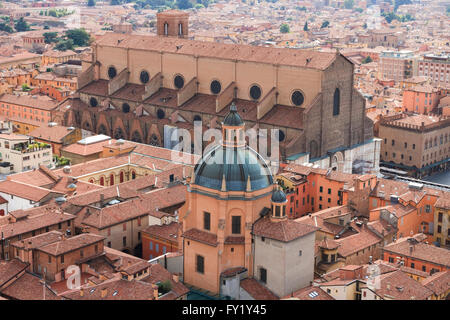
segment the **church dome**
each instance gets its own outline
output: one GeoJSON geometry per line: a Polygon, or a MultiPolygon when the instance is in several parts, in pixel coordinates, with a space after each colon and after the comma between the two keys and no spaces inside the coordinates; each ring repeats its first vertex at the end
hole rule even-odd
{"type": "Polygon", "coordinates": [[[218,145],[202,158],[195,168],[195,179],[194,184],[216,190],[223,190],[223,180],[225,180],[225,191],[246,191],[250,176],[250,185],[251,191],[263,189],[272,185],[273,179],[270,169],[262,157],[255,151],[248,146],[236,147],[226,147],[222,145],[218,145]]]}
{"type": "Polygon", "coordinates": [[[287,199],[285,193],[281,190],[277,190],[279,189],[275,190],[274,190],[272,194],[271,201],[277,203],[282,203],[286,202],[287,199]]]}
{"type": "Polygon", "coordinates": [[[230,126],[242,126],[244,123],[237,111],[236,105],[233,102],[230,107],[230,109],[229,113],[225,116],[224,120],[223,125],[230,126]]]}

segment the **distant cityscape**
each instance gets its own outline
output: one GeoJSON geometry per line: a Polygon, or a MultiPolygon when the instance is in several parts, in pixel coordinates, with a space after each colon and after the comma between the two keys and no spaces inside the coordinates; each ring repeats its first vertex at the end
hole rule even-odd
{"type": "Polygon", "coordinates": [[[450,291],[450,1],[446,0],[221,0],[13,0],[0,2],[0,300],[371,300],[449,300],[450,291]]]}

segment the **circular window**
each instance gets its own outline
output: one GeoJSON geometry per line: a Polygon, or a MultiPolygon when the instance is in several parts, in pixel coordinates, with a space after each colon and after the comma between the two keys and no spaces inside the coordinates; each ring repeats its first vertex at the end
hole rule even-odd
{"type": "Polygon", "coordinates": [[[157,116],[159,119],[163,119],[165,117],[165,113],[164,110],[160,109],[158,109],[157,112],[157,116]]]}
{"type": "Polygon", "coordinates": [[[140,77],[140,81],[144,84],[148,83],[148,82],[150,78],[149,73],[147,71],[143,70],[142,72],[141,70],[140,77]]]}
{"type": "Polygon", "coordinates": [[[108,68],[108,75],[110,79],[114,78],[117,74],[116,68],[113,66],[112,66],[108,68]]]}
{"type": "Polygon", "coordinates": [[[302,105],[304,101],[304,97],[302,93],[299,91],[297,90],[293,92],[291,98],[293,104],[297,106],[298,106],[302,105]]]}
{"type": "Polygon", "coordinates": [[[98,104],[98,102],[96,98],[92,97],[91,97],[89,101],[90,102],[90,106],[92,107],[96,107],[98,104]]]}
{"type": "Polygon", "coordinates": [[[195,121],[202,121],[201,116],[197,115],[195,115],[193,119],[195,121]]]}
{"type": "Polygon", "coordinates": [[[219,94],[221,91],[221,83],[219,81],[215,80],[213,80],[210,85],[210,89],[213,94],[219,94]]]}
{"type": "Polygon", "coordinates": [[[122,110],[124,113],[128,113],[130,112],[130,108],[129,104],[125,103],[124,102],[122,106],[122,110]]]}
{"type": "Polygon", "coordinates": [[[261,90],[259,86],[255,85],[253,85],[250,89],[250,97],[255,100],[259,99],[261,96],[261,90]]]}
{"type": "Polygon", "coordinates": [[[175,75],[174,82],[174,86],[178,89],[179,89],[183,88],[184,84],[184,79],[181,75],[177,75],[176,77],[175,75]]]}
{"type": "Polygon", "coordinates": [[[279,142],[280,142],[284,141],[285,137],[285,133],[281,130],[277,131],[279,132],[278,138],[279,142]]]}

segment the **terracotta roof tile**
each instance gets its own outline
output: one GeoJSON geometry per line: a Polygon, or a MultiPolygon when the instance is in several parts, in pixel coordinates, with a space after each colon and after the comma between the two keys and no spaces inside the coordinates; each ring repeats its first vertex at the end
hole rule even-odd
{"type": "Polygon", "coordinates": [[[335,299],[319,287],[311,286],[307,287],[299,290],[292,293],[292,294],[285,297],[282,299],[305,300],[335,300],[335,299]]]}
{"type": "Polygon", "coordinates": [[[218,242],[217,241],[217,235],[201,230],[193,228],[192,228],[183,233],[183,237],[187,239],[189,239],[197,241],[213,246],[217,246],[218,242]]]}
{"type": "Polygon", "coordinates": [[[288,242],[316,231],[320,229],[311,225],[302,223],[287,219],[281,221],[273,222],[270,217],[266,216],[255,223],[253,227],[253,233],[258,236],[265,237],[279,241],[288,242]]]}
{"type": "Polygon", "coordinates": [[[445,271],[436,273],[431,276],[428,277],[421,282],[424,286],[434,292],[435,295],[440,295],[446,293],[450,290],[450,271],[449,270],[445,271]]]}
{"type": "Polygon", "coordinates": [[[278,300],[279,298],[267,288],[259,282],[253,278],[247,278],[240,281],[240,287],[246,291],[251,296],[256,300],[278,300]]]}
{"type": "Polygon", "coordinates": [[[29,264],[21,262],[21,261],[17,259],[14,259],[9,261],[3,260],[0,261],[0,288],[9,281],[19,274],[29,266],[29,264]]]}
{"type": "Polygon", "coordinates": [[[435,246],[423,243],[410,244],[407,238],[397,239],[397,242],[386,245],[382,250],[386,252],[391,252],[398,255],[403,256],[411,257],[411,258],[429,262],[444,266],[448,268],[450,267],[450,251],[444,248],[435,247],[435,246]],[[414,249],[410,253],[410,245],[414,249]]]}
{"type": "Polygon", "coordinates": [[[145,49],[159,52],[176,53],[190,55],[197,55],[201,57],[211,57],[230,60],[238,60],[300,67],[324,70],[335,60],[337,53],[328,53],[306,50],[279,48],[260,47],[247,45],[238,45],[196,41],[184,39],[154,36],[132,35],[126,35],[111,33],[107,33],[96,41],[99,46],[105,46],[122,48],[145,49]]]}
{"type": "Polygon", "coordinates": [[[142,231],[142,233],[145,233],[153,237],[155,237],[166,240],[172,242],[178,242],[178,232],[181,228],[181,224],[177,222],[171,222],[170,224],[160,225],[154,225],[150,226],[142,231]]]}
{"type": "Polygon", "coordinates": [[[105,237],[94,234],[89,234],[85,233],[87,234],[82,234],[68,238],[64,239],[60,241],[43,246],[37,249],[38,250],[54,256],[57,256],[74,250],[79,249],[92,244],[103,241],[105,237]]]}
{"type": "Polygon", "coordinates": [[[57,102],[47,98],[38,97],[34,98],[30,96],[18,96],[10,94],[5,94],[0,97],[0,103],[6,103],[20,105],[32,108],[41,109],[47,111],[55,110],[57,106],[57,102]]]}

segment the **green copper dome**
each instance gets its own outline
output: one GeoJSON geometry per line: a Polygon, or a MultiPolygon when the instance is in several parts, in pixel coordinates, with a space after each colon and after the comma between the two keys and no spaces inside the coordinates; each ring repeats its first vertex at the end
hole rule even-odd
{"type": "Polygon", "coordinates": [[[225,116],[223,124],[227,126],[242,126],[244,123],[242,119],[238,113],[237,110],[236,106],[233,101],[230,107],[230,109],[229,113],[225,116]]]}
{"type": "Polygon", "coordinates": [[[247,191],[249,176],[250,178],[250,185],[251,191],[260,190],[272,185],[273,178],[270,170],[263,158],[255,151],[248,146],[240,147],[227,147],[219,145],[214,148],[199,161],[195,168],[195,184],[208,188],[216,190],[223,190],[224,186],[226,191],[247,191]]]}
{"type": "Polygon", "coordinates": [[[285,193],[281,190],[274,190],[272,194],[271,201],[277,203],[282,203],[286,202],[287,199],[285,193]]]}

